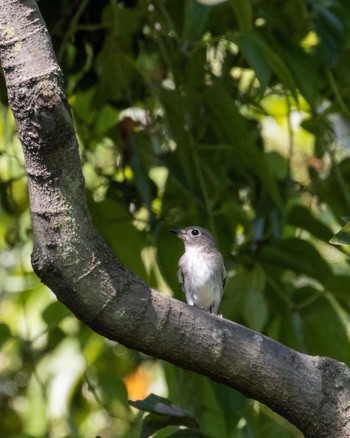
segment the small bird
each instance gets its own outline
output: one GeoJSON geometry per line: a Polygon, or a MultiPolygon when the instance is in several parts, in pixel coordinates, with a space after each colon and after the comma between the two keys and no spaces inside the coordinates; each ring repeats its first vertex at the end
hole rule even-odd
{"type": "Polygon", "coordinates": [[[223,256],[217,248],[212,234],[206,229],[198,226],[193,226],[182,229],[171,229],[170,231],[183,240],[185,247],[185,252],[179,260],[178,267],[178,278],[186,297],[187,304],[212,312],[217,315],[221,302],[226,279],[226,273],[223,256]]]}

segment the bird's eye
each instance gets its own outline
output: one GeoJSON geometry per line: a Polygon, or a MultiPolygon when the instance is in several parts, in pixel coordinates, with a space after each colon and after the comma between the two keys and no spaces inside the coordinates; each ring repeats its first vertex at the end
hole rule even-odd
{"type": "Polygon", "coordinates": [[[191,235],[194,236],[198,236],[200,235],[200,231],[198,229],[194,229],[191,231],[191,235]]]}

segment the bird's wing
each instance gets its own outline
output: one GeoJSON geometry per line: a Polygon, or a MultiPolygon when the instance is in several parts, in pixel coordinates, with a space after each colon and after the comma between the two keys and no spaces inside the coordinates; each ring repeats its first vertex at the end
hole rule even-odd
{"type": "Polygon", "coordinates": [[[183,256],[179,259],[178,268],[178,273],[177,271],[178,280],[182,286],[183,291],[185,292],[185,288],[186,274],[186,264],[184,259],[183,256]]]}
{"type": "Polygon", "coordinates": [[[221,272],[222,278],[223,288],[225,287],[227,275],[226,270],[224,264],[222,264],[222,267],[221,272]]]}
{"type": "Polygon", "coordinates": [[[188,272],[186,268],[186,263],[185,258],[186,257],[182,256],[179,261],[178,268],[178,279],[182,286],[182,289],[186,297],[186,300],[189,305],[194,306],[194,302],[191,288],[190,284],[190,280],[188,278],[188,272]]]}
{"type": "Polygon", "coordinates": [[[178,269],[177,274],[178,280],[183,286],[184,280],[184,276],[181,268],[179,264],[178,267],[178,269]]]}

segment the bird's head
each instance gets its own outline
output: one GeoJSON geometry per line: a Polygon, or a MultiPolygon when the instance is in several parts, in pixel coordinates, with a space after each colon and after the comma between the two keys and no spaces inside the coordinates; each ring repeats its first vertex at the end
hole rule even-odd
{"type": "Polygon", "coordinates": [[[174,233],[178,237],[184,241],[185,247],[192,246],[203,247],[207,246],[208,247],[216,247],[214,239],[211,233],[205,228],[197,226],[192,226],[187,228],[179,229],[171,229],[170,232],[174,233]]]}

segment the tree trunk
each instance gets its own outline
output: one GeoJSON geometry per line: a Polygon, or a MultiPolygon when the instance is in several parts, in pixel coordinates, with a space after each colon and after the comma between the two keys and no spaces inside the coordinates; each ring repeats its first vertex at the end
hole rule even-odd
{"type": "Polygon", "coordinates": [[[14,114],[23,148],[28,179],[34,239],[32,261],[34,270],[41,279],[78,318],[100,334],[121,344],[207,376],[264,403],[294,424],[308,437],[350,437],[350,370],[342,363],[323,357],[314,357],[296,352],[268,338],[232,322],[212,315],[160,294],[150,288],[121,265],[94,229],[87,208],[77,142],[68,105],[64,94],[62,72],[57,64],[46,27],[34,0],[14,0],[0,4],[0,58],[7,85],[9,101],[14,114]]]}

